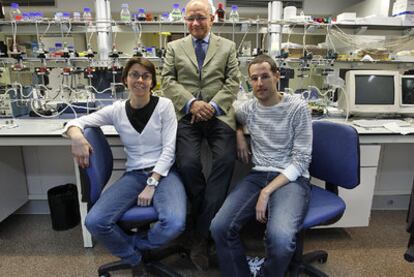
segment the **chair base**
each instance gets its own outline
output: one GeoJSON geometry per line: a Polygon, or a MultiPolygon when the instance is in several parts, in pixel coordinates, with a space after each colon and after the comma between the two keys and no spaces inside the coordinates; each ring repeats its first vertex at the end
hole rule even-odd
{"type": "Polygon", "coordinates": [[[110,277],[110,272],[121,270],[131,269],[132,273],[132,276],[146,276],[151,273],[157,276],[170,277],[181,277],[181,275],[177,272],[171,268],[161,263],[160,260],[161,260],[174,254],[179,254],[182,258],[189,257],[189,250],[178,245],[174,245],[166,248],[161,249],[157,250],[151,250],[143,251],[142,263],[135,267],[131,267],[131,265],[123,263],[122,261],[118,261],[105,264],[99,267],[98,272],[99,277],[110,277]]]}
{"type": "Polygon", "coordinates": [[[141,264],[140,264],[136,266],[132,266],[122,261],[117,261],[109,263],[103,265],[99,267],[98,272],[99,277],[110,277],[110,272],[114,271],[131,269],[132,275],[133,276],[146,276],[146,273],[143,265],[141,264]]]}
{"type": "Polygon", "coordinates": [[[315,267],[311,265],[311,263],[317,261],[322,264],[326,262],[328,257],[328,253],[324,251],[320,250],[316,251],[305,254],[301,256],[299,260],[295,260],[291,262],[290,275],[288,276],[299,276],[300,273],[304,273],[308,275],[308,276],[323,277],[328,277],[328,275],[315,267]]]}

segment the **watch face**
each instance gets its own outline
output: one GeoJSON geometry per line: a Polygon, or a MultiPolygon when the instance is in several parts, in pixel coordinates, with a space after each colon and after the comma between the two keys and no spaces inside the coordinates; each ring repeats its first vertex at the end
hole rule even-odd
{"type": "Polygon", "coordinates": [[[158,184],[158,182],[155,178],[151,177],[147,179],[147,185],[156,187],[158,184]]]}

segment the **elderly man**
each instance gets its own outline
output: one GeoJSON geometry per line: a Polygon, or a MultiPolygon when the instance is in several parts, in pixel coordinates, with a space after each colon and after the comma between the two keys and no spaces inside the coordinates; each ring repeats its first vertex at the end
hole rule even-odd
{"type": "Polygon", "coordinates": [[[209,228],[212,219],[221,206],[226,196],[232,175],[236,156],[235,115],[232,105],[239,88],[239,74],[235,43],[224,38],[216,36],[211,32],[214,16],[211,12],[211,6],[207,0],[192,0],[186,6],[185,20],[190,34],[186,37],[169,43],[167,47],[166,57],[162,73],[162,88],[164,95],[173,101],[178,119],[176,163],[186,188],[192,207],[192,213],[195,230],[195,240],[196,244],[191,253],[194,264],[201,269],[205,269],[208,265],[207,240],[209,236],[209,228]],[[207,142],[212,155],[212,165],[210,174],[205,179],[201,161],[201,146],[204,138],[207,142]]]}

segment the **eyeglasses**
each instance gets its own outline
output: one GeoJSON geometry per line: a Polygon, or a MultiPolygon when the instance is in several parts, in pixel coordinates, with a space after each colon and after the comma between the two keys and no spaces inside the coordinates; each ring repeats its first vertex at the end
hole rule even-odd
{"type": "Polygon", "coordinates": [[[140,73],[136,71],[133,71],[128,73],[128,77],[138,80],[138,79],[142,78],[143,81],[148,81],[152,79],[152,74],[148,73],[140,74],[140,73]]]}
{"type": "Polygon", "coordinates": [[[270,75],[266,74],[259,76],[254,75],[249,77],[249,80],[254,83],[259,81],[259,79],[262,81],[266,81],[270,79],[271,77],[270,75]]]}
{"type": "Polygon", "coordinates": [[[185,17],[185,20],[189,22],[194,22],[195,20],[200,21],[198,22],[204,21],[208,19],[209,18],[205,16],[201,16],[195,15],[197,16],[191,16],[185,17]]]}

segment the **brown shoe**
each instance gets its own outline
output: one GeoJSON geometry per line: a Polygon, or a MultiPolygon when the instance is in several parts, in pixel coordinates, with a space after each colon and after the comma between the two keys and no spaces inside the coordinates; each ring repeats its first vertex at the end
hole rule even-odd
{"type": "Polygon", "coordinates": [[[207,240],[203,238],[199,238],[199,240],[194,242],[193,246],[192,246],[190,254],[190,258],[195,267],[200,271],[204,271],[208,270],[209,266],[208,247],[207,240]]]}

